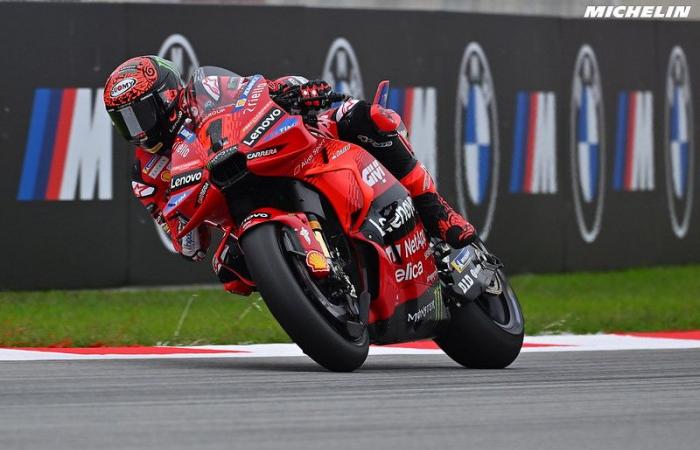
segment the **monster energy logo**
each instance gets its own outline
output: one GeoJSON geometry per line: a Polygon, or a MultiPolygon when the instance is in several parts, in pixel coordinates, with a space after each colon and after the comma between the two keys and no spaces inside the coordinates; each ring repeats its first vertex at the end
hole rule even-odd
{"type": "Polygon", "coordinates": [[[172,71],[179,76],[179,71],[175,65],[173,63],[158,56],[154,56],[154,58],[159,66],[164,67],[172,71]]]}
{"type": "Polygon", "coordinates": [[[440,286],[434,288],[434,292],[435,312],[435,320],[438,321],[443,320],[447,318],[442,296],[442,290],[440,286]]]}

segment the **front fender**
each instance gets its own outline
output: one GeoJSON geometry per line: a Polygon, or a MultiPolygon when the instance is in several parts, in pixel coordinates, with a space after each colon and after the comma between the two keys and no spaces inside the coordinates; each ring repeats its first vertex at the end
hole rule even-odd
{"type": "Polygon", "coordinates": [[[314,277],[319,278],[326,278],[331,270],[323,251],[321,244],[316,238],[307,217],[304,213],[291,213],[273,208],[260,208],[251,212],[241,223],[238,234],[238,239],[242,240],[246,234],[256,227],[264,223],[275,222],[285,225],[293,231],[297,242],[293,243],[299,246],[294,250],[305,255],[306,263],[314,277]]]}

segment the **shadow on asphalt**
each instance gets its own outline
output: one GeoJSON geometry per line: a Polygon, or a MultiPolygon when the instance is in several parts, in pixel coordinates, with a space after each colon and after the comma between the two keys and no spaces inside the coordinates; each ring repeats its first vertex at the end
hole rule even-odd
{"type": "MultiPolygon", "coordinates": [[[[232,370],[237,371],[254,370],[276,372],[306,372],[311,373],[328,372],[309,358],[299,357],[282,357],[280,358],[207,358],[147,360],[131,360],[130,362],[138,365],[145,364],[152,368],[176,368],[200,370],[232,370]]],[[[437,356],[429,361],[423,360],[414,362],[408,361],[400,355],[393,356],[370,357],[361,368],[355,371],[365,373],[392,371],[411,371],[415,372],[440,370],[453,371],[488,372],[484,371],[465,369],[445,357],[437,356]]],[[[518,371],[523,368],[511,367],[507,371],[518,371]]],[[[119,363],[127,362],[123,360],[119,363]]]]}

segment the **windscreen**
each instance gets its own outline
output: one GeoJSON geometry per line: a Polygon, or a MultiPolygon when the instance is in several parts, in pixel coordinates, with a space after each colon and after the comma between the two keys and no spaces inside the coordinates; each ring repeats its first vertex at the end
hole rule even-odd
{"type": "Polygon", "coordinates": [[[192,117],[197,124],[206,117],[209,112],[221,107],[234,104],[239,94],[243,78],[234,72],[222,68],[211,66],[204,66],[196,69],[187,85],[187,90],[189,101],[190,117],[192,117]]]}

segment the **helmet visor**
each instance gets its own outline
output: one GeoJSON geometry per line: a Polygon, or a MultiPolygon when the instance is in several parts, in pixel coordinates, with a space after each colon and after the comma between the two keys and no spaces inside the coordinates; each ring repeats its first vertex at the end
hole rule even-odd
{"type": "Polygon", "coordinates": [[[114,125],[117,130],[125,139],[134,144],[141,145],[153,137],[155,131],[158,130],[158,118],[163,116],[162,106],[152,94],[138,101],[119,108],[108,110],[108,112],[114,125]]]}

